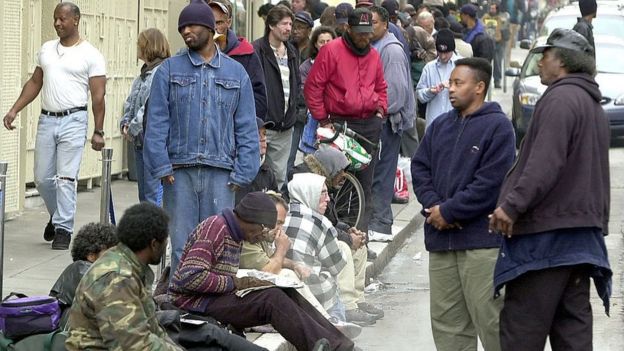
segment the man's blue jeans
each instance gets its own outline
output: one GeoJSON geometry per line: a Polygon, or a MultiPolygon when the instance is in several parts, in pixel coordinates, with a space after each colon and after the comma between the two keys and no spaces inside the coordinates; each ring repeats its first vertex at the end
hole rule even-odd
{"type": "Polygon", "coordinates": [[[73,233],[77,194],[77,179],[85,143],[88,123],[88,111],[79,111],[66,116],[60,117],[40,115],[37,128],[34,163],[34,178],[37,189],[45,204],[55,229],[63,229],[73,233]]]}
{"type": "Polygon", "coordinates": [[[172,250],[171,257],[171,277],[175,273],[185,245],[189,236],[199,223],[209,217],[220,213],[224,208],[234,208],[234,194],[227,185],[230,174],[230,170],[206,166],[194,166],[190,167],[183,167],[174,169],[174,184],[163,184],[163,206],[170,218],[169,230],[172,250]]]}
{"type": "Polygon", "coordinates": [[[162,196],[161,181],[152,177],[148,170],[146,170],[143,158],[143,147],[135,147],[135,157],[136,171],[138,190],[139,202],[147,201],[160,207],[162,196]]]}
{"type": "Polygon", "coordinates": [[[391,229],[393,222],[393,217],[391,205],[394,193],[394,185],[399,153],[401,146],[401,134],[393,133],[390,121],[386,120],[383,125],[380,137],[381,143],[380,158],[375,166],[372,187],[373,210],[372,217],[369,224],[369,229],[384,234],[392,234],[391,229]]]}

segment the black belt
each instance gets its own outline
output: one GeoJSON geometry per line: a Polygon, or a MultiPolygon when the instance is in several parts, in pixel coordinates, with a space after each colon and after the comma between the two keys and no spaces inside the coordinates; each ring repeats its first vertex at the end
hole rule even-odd
{"type": "Polygon", "coordinates": [[[87,111],[87,106],[83,106],[81,107],[76,107],[66,110],[58,112],[54,112],[48,111],[44,109],[41,110],[41,114],[44,114],[50,116],[61,117],[69,115],[76,112],[83,111],[87,111]]]}

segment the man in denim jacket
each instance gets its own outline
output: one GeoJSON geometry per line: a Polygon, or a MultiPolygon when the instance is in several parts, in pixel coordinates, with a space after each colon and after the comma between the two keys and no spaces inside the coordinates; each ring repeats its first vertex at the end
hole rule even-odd
{"type": "Polygon", "coordinates": [[[248,75],[240,64],[217,50],[213,39],[215,24],[214,16],[209,6],[201,0],[194,0],[180,13],[178,29],[189,49],[187,53],[173,57],[162,63],[154,77],[148,107],[144,151],[145,162],[153,177],[161,179],[163,184],[163,206],[171,217],[170,228],[172,250],[171,261],[171,272],[175,271],[188,236],[200,222],[228,207],[233,207],[235,190],[253,181],[259,168],[259,143],[252,87],[248,75]]]}

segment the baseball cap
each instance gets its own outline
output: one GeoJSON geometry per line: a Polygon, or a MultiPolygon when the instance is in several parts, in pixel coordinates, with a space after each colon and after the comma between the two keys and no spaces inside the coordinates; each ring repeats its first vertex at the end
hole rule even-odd
{"type": "Polygon", "coordinates": [[[371,1],[367,0],[356,0],[356,4],[355,7],[358,8],[364,7],[367,8],[371,7],[374,5],[371,1]]]}
{"type": "Polygon", "coordinates": [[[471,4],[466,4],[461,7],[460,12],[461,14],[465,14],[471,16],[469,17],[476,18],[477,16],[477,8],[475,5],[471,4]]]}
{"type": "Polygon", "coordinates": [[[222,11],[226,16],[231,17],[232,13],[232,11],[231,4],[227,3],[224,1],[217,0],[213,0],[208,4],[211,8],[215,7],[222,11]]]}
{"type": "Polygon", "coordinates": [[[542,53],[549,48],[561,48],[584,53],[589,55],[593,55],[593,49],[585,37],[573,30],[561,28],[556,28],[549,36],[545,44],[536,47],[531,50],[532,53],[542,53]]]}
{"type": "Polygon", "coordinates": [[[336,18],[336,23],[339,24],[344,24],[348,23],[348,18],[350,14],[353,10],[353,6],[351,4],[347,3],[340,3],[336,8],[334,13],[336,18]]]}
{"type": "Polygon", "coordinates": [[[455,44],[454,35],[452,31],[448,29],[442,29],[437,33],[435,42],[436,46],[436,50],[439,52],[453,52],[455,49],[455,44]]]}
{"type": "Polygon", "coordinates": [[[348,23],[352,31],[356,33],[373,33],[372,22],[372,14],[368,8],[357,8],[351,12],[348,19],[348,23]]]}
{"type": "Polygon", "coordinates": [[[314,27],[314,23],[312,18],[310,14],[306,11],[298,11],[295,15],[295,21],[298,21],[303,23],[307,25],[311,28],[314,27]]]}
{"type": "Polygon", "coordinates": [[[395,0],[383,0],[381,4],[381,7],[385,8],[388,12],[389,16],[397,16],[399,11],[399,5],[397,1],[395,0]]]}
{"type": "Polygon", "coordinates": [[[276,124],[272,121],[265,121],[260,118],[256,117],[257,127],[258,129],[265,128],[273,128],[275,125],[276,124]]]}

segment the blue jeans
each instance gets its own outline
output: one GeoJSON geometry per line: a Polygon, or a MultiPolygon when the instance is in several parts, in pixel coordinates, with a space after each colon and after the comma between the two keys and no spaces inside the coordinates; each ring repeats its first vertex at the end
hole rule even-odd
{"type": "Polygon", "coordinates": [[[171,271],[173,276],[183,252],[184,247],[190,234],[202,221],[211,216],[218,214],[225,208],[234,208],[234,194],[227,185],[230,174],[230,170],[206,166],[194,166],[174,169],[174,184],[163,184],[163,207],[170,217],[169,230],[172,250],[171,257],[171,271]]]}
{"type": "Polygon", "coordinates": [[[388,119],[383,125],[380,137],[381,143],[380,158],[377,162],[374,171],[372,190],[373,206],[372,218],[369,224],[369,229],[378,232],[385,234],[391,234],[391,227],[393,223],[393,217],[391,205],[394,192],[394,182],[395,182],[398,159],[401,146],[401,134],[393,133],[390,121],[388,119]]]}
{"type": "Polygon", "coordinates": [[[77,194],[77,179],[85,143],[88,123],[88,111],[79,111],[66,116],[59,117],[40,115],[37,128],[34,163],[34,178],[37,189],[45,204],[55,229],[63,229],[73,233],[77,194]]]}
{"type": "Polygon", "coordinates": [[[160,207],[162,198],[162,192],[161,181],[152,177],[148,170],[146,170],[143,158],[143,147],[135,147],[135,153],[136,175],[137,179],[139,202],[147,201],[160,207]]]}

